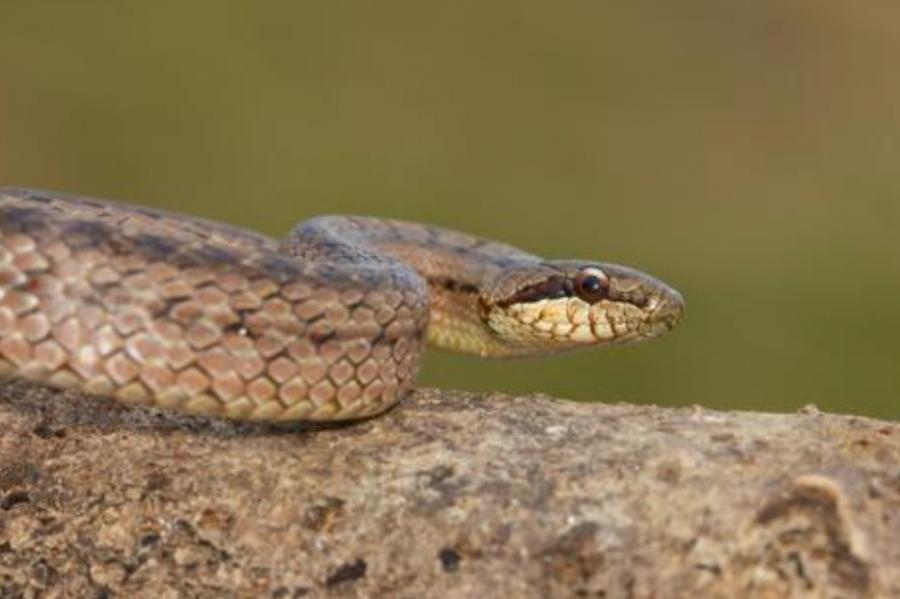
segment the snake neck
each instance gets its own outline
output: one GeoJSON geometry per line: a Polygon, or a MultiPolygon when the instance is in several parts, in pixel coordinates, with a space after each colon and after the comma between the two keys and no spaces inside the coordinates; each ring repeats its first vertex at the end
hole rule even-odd
{"type": "Polygon", "coordinates": [[[480,249],[475,238],[454,233],[452,239],[458,243],[465,239],[473,248],[464,249],[457,245],[450,245],[446,239],[438,235],[438,241],[398,243],[396,238],[378,247],[379,252],[389,255],[411,268],[425,280],[428,292],[429,320],[426,337],[428,345],[433,348],[485,357],[506,357],[516,353],[487,326],[485,318],[485,291],[491,281],[501,272],[515,263],[532,262],[537,259],[517,250],[506,255],[498,255],[494,249],[480,249]]]}
{"type": "Polygon", "coordinates": [[[429,316],[426,337],[429,346],[445,350],[488,357],[504,357],[512,354],[509,347],[492,332],[485,322],[483,305],[485,285],[500,272],[514,264],[538,261],[536,257],[514,247],[454,231],[408,222],[367,217],[326,216],[314,218],[298,225],[282,243],[282,250],[309,261],[317,260],[317,252],[326,251],[329,262],[342,259],[358,264],[362,259],[376,262],[386,260],[395,261],[407,267],[426,283],[429,300],[429,316]]]}
{"type": "Polygon", "coordinates": [[[515,355],[509,346],[501,341],[486,325],[483,315],[483,306],[479,294],[461,291],[456,288],[448,289],[445,285],[428,283],[430,314],[427,335],[427,342],[429,346],[449,351],[488,357],[505,357],[515,355]]]}

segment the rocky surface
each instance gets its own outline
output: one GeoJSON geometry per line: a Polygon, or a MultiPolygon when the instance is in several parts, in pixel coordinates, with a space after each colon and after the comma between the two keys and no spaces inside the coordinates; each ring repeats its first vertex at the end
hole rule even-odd
{"type": "Polygon", "coordinates": [[[572,403],[541,396],[517,397],[420,390],[387,415],[348,426],[279,428],[236,424],[117,407],[106,401],[12,383],[0,391],[0,597],[587,597],[591,598],[750,597],[900,597],[900,425],[818,413],[768,414],[572,403]]]}

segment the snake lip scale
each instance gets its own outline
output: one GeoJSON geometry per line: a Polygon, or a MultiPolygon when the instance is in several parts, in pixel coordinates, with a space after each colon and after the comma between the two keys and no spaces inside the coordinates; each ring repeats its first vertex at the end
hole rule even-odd
{"type": "Polygon", "coordinates": [[[240,420],[345,420],[376,415],[391,407],[412,387],[424,345],[489,357],[537,356],[592,346],[618,345],[654,338],[674,328],[684,313],[684,301],[676,290],[647,274],[616,264],[570,260],[547,260],[511,246],[446,229],[407,222],[366,217],[320,216],[300,223],[281,241],[225,224],[109,201],[29,189],[1,188],[0,193],[0,375],[113,398],[121,402],[240,420]]]}

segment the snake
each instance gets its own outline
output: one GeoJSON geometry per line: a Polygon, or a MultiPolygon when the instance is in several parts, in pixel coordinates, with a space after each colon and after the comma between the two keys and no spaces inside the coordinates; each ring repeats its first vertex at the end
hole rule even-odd
{"type": "Polygon", "coordinates": [[[210,220],[106,200],[21,188],[0,188],[0,377],[110,398],[127,405],[152,407],[235,420],[270,421],[332,421],[364,418],[386,412],[413,388],[425,346],[489,357],[544,356],[584,347],[620,345],[655,338],[673,329],[684,314],[684,299],[674,288],[643,272],[613,263],[545,259],[514,247],[456,231],[405,221],[346,215],[316,216],[298,224],[281,240],[210,220]]]}

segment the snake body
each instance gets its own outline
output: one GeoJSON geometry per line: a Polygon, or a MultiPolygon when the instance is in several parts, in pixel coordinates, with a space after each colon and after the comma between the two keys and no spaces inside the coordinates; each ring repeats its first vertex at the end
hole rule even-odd
{"type": "Polygon", "coordinates": [[[326,216],[299,223],[283,241],[210,221],[113,202],[26,189],[0,188],[0,376],[33,380],[59,388],[72,388],[126,402],[241,420],[342,420],[376,415],[396,403],[412,386],[425,342],[442,348],[491,356],[538,355],[584,346],[622,343],[654,337],[674,327],[684,311],[680,294],[648,275],[621,266],[573,261],[549,261],[506,245],[439,228],[405,222],[364,217],[326,216]]]}

